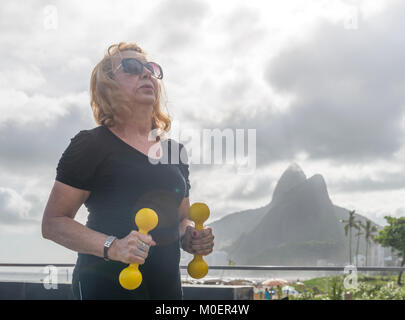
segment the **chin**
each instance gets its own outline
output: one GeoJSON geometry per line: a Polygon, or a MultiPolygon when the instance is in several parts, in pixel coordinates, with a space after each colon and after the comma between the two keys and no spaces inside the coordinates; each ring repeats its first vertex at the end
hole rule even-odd
{"type": "Polygon", "coordinates": [[[143,105],[152,105],[152,106],[156,103],[156,99],[151,97],[150,98],[136,99],[135,102],[143,105]]]}

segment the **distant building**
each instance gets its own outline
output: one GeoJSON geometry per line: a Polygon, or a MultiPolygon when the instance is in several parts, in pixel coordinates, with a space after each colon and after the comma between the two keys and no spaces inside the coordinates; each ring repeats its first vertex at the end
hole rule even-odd
{"type": "Polygon", "coordinates": [[[371,243],[373,244],[370,246],[367,261],[368,266],[389,266],[393,264],[392,252],[390,247],[383,247],[379,244],[375,243],[371,243]]]}
{"type": "Polygon", "coordinates": [[[365,256],[361,254],[358,255],[354,257],[354,261],[356,264],[356,265],[360,267],[361,266],[365,266],[365,256]]]}

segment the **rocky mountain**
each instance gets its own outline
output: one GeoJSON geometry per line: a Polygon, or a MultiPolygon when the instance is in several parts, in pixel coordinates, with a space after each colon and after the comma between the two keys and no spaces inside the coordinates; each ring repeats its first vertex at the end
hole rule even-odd
{"type": "MultiPolygon", "coordinates": [[[[308,179],[298,164],[292,163],[280,178],[274,190],[272,200],[269,204],[261,208],[234,213],[210,224],[213,229],[215,236],[216,250],[222,250],[227,252],[228,256],[238,264],[293,265],[315,265],[320,260],[335,264],[342,264],[348,262],[348,240],[344,233],[344,225],[339,219],[347,219],[349,210],[334,205],[330,199],[324,178],[318,173],[308,179]]],[[[365,241],[360,240],[360,251],[364,251],[365,241]]],[[[352,247],[355,251],[357,238],[353,237],[352,247]]],[[[364,217],[357,215],[355,219],[366,221],[364,217]]]]}

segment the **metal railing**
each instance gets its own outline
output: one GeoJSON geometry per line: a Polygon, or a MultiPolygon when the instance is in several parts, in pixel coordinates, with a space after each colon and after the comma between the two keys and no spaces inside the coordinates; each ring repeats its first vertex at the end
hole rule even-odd
{"type": "MultiPolygon", "coordinates": [[[[355,267],[359,271],[381,271],[398,272],[402,271],[405,272],[405,267],[359,267],[354,265],[342,266],[260,266],[242,265],[238,266],[220,265],[215,265],[213,266],[209,266],[209,270],[245,270],[268,271],[343,271],[349,267],[355,267]]],[[[31,264],[23,263],[0,263],[0,267],[44,267],[48,266],[63,267],[74,267],[76,264],[52,263],[29,263],[31,264]]],[[[180,269],[187,269],[187,265],[180,265],[180,269]]]]}

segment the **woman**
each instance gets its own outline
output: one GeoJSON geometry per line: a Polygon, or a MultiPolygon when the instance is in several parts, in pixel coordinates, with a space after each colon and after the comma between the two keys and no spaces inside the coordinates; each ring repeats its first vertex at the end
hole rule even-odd
{"type": "Polygon", "coordinates": [[[170,118],[161,111],[161,81],[163,74],[160,65],[148,61],[145,53],[136,43],[119,43],[109,47],[103,59],[97,64],[92,73],[90,86],[93,115],[98,126],[89,130],[82,130],[74,136],[59,160],[55,182],[43,215],[42,236],[79,253],[73,275],[72,284],[73,294],[76,299],[182,299],[181,281],[179,268],[180,248],[192,254],[206,255],[212,252],[214,243],[211,227],[199,232],[193,227],[194,223],[188,218],[190,184],[186,150],[183,145],[171,139],[166,139],[164,134],[170,127],[170,118]],[[119,285],[119,274],[129,263],[137,263],[143,277],[141,285],[136,290],[126,290],[119,285]],[[139,209],[145,207],[155,210],[159,219],[158,226],[147,235],[139,233],[134,218],[139,209]],[[73,219],[83,202],[87,208],[89,215],[85,226],[73,219]]]}
{"type": "Polygon", "coordinates": [[[265,300],[271,300],[271,294],[268,289],[267,287],[265,290],[265,300]]]}

